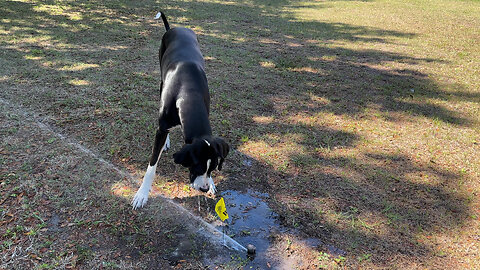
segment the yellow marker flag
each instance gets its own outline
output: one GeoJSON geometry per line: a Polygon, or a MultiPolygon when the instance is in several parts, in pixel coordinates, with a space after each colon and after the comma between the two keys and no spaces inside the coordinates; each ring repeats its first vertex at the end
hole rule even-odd
{"type": "Polygon", "coordinates": [[[228,215],[225,203],[223,197],[216,203],[215,210],[217,214],[220,218],[223,221],[229,218],[228,215]]]}

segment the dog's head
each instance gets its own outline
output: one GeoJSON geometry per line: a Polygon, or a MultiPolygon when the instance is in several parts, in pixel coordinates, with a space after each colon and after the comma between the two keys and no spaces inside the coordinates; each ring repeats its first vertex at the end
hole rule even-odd
{"type": "Polygon", "coordinates": [[[224,161],[229,152],[229,146],[222,138],[216,137],[207,137],[200,139],[196,139],[190,144],[184,145],[182,149],[173,155],[175,163],[183,165],[185,167],[189,168],[190,174],[190,181],[194,188],[201,191],[215,193],[215,188],[211,176],[211,172],[216,169],[221,170],[224,161]]]}

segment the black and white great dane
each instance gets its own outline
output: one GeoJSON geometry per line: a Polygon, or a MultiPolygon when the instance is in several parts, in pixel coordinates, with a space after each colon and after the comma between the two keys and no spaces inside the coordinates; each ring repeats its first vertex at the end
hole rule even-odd
{"type": "Polygon", "coordinates": [[[156,18],[162,18],[166,31],[162,39],[159,52],[161,75],[161,98],[158,122],[160,126],[156,132],[154,144],[150,161],[141,186],[132,200],[132,205],[134,209],[144,206],[147,200],[154,178],[157,164],[163,150],[170,148],[169,131],[174,126],[181,125],[185,143],[181,150],[173,154],[174,162],[188,168],[190,172],[190,183],[197,190],[214,194],[216,190],[211,174],[214,169],[221,170],[223,162],[229,151],[229,145],[221,138],[212,136],[212,132],[208,117],[210,100],[208,84],[204,69],[204,62],[195,33],[190,29],[178,27],[170,29],[167,19],[163,13],[159,13],[156,18]]]}

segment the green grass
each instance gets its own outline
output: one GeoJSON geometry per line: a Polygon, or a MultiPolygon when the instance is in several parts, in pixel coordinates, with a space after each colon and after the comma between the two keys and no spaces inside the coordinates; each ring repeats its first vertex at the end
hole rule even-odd
{"type": "MultiPolygon", "coordinates": [[[[158,45],[164,31],[162,25],[151,19],[159,8],[166,12],[172,26],[188,26],[197,33],[205,57],[212,101],[211,121],[215,134],[225,137],[239,153],[232,152],[222,173],[217,175],[223,190],[247,186],[270,193],[270,206],[284,217],[285,224],[298,228],[307,234],[346,251],[347,255],[339,261],[327,260],[329,267],[364,268],[478,268],[479,257],[469,249],[477,241],[470,236],[479,234],[479,193],[480,166],[477,156],[479,150],[480,54],[480,1],[417,0],[401,1],[320,1],[272,0],[139,2],[110,0],[101,2],[81,1],[10,1],[0,6],[0,66],[0,97],[38,113],[49,123],[98,152],[106,159],[141,173],[147,163],[153,138],[159,101],[158,45]],[[242,166],[244,153],[259,163],[247,171],[242,166]]],[[[162,184],[158,189],[169,196],[186,197],[186,204],[196,207],[189,190],[184,189],[186,173],[169,160],[183,139],[177,129],[172,135],[172,151],[164,156],[164,165],[159,170],[162,184]]],[[[18,171],[3,170],[12,160],[2,157],[2,187],[8,187],[8,194],[17,194],[18,178],[35,173],[39,165],[34,162],[18,165],[18,171]]],[[[0,133],[10,138],[19,132],[20,127],[10,125],[0,133]]],[[[16,156],[21,153],[4,142],[0,151],[16,156]]],[[[66,207],[77,201],[62,199],[52,196],[58,206],[66,207]]],[[[115,234],[129,229],[124,226],[113,226],[115,234]]],[[[57,140],[47,136],[43,141],[56,146],[57,140]]],[[[119,262],[108,260],[105,267],[112,267],[119,262]]],[[[28,149],[36,149],[36,143],[31,141],[28,149]]],[[[313,259],[320,255],[306,252],[313,259]]],[[[7,246],[12,239],[2,239],[7,246]]],[[[319,265],[323,260],[312,259],[319,265]]]]}

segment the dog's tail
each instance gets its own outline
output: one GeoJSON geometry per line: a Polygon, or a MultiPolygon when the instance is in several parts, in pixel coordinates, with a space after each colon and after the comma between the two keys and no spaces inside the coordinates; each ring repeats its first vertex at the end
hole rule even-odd
{"type": "Polygon", "coordinates": [[[170,27],[165,15],[163,14],[165,13],[159,12],[158,12],[155,18],[155,19],[159,19],[161,17],[163,21],[166,31],[167,31],[171,28],[170,27]]]}

